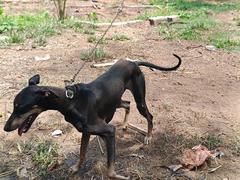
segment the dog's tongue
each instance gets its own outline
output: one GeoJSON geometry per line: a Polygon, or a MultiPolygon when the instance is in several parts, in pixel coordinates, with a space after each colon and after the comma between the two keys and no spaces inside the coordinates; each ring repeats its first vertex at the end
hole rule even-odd
{"type": "Polygon", "coordinates": [[[18,135],[21,136],[22,134],[23,133],[22,128],[18,128],[18,135]]]}

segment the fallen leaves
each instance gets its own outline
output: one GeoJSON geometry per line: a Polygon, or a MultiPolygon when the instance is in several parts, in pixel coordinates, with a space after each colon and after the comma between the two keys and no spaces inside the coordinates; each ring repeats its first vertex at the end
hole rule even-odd
{"type": "Polygon", "coordinates": [[[200,166],[209,158],[214,157],[214,154],[210,151],[204,146],[200,145],[196,146],[191,149],[188,149],[184,150],[183,155],[182,162],[183,166],[184,166],[191,170],[192,169],[195,167],[199,167],[200,166]]]}

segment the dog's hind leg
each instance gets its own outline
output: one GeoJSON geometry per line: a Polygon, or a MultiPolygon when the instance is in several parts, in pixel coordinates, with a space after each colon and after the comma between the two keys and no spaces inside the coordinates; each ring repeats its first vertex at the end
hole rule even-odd
{"type": "Polygon", "coordinates": [[[90,134],[88,133],[83,133],[82,136],[81,142],[80,153],[80,157],[79,161],[76,164],[71,167],[70,168],[71,173],[73,174],[77,173],[79,169],[85,160],[86,156],[86,153],[90,137],[90,134]]]}
{"type": "Polygon", "coordinates": [[[127,130],[128,124],[128,118],[130,111],[130,101],[121,100],[121,103],[119,107],[122,108],[126,109],[125,110],[125,115],[124,120],[122,126],[123,131],[125,132],[127,130]]]}
{"type": "Polygon", "coordinates": [[[133,85],[131,90],[132,92],[137,105],[137,108],[141,115],[145,117],[148,123],[148,131],[147,135],[144,140],[144,144],[149,144],[152,138],[153,123],[152,121],[153,117],[151,113],[150,113],[146,104],[145,97],[145,81],[143,73],[140,72],[139,74],[135,75],[134,76],[132,79],[132,83],[133,85]]]}

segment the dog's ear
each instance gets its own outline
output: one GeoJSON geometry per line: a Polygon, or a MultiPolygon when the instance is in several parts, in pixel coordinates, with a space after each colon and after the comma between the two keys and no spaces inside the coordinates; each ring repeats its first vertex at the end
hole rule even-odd
{"type": "Polygon", "coordinates": [[[39,84],[40,80],[40,76],[41,75],[38,74],[34,75],[34,76],[30,78],[28,82],[29,86],[34,85],[35,85],[39,84]]]}

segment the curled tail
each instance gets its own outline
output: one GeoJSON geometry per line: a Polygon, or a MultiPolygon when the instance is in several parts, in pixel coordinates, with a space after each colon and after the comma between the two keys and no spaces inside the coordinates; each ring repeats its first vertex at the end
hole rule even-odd
{"type": "Polygon", "coordinates": [[[155,65],[151,63],[138,61],[138,62],[135,63],[139,66],[144,66],[155,69],[162,71],[172,71],[177,70],[180,66],[182,62],[181,58],[177,55],[175,54],[172,55],[174,56],[179,60],[177,65],[173,67],[168,67],[170,68],[166,67],[162,67],[155,65]]]}

